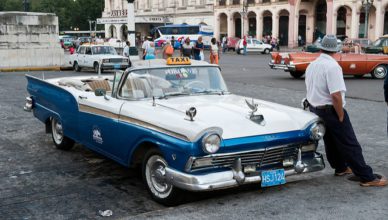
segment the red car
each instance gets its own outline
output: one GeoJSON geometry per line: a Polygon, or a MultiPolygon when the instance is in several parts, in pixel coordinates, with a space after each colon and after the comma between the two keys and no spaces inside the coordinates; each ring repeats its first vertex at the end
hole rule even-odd
{"type": "Polygon", "coordinates": [[[232,50],[235,51],[235,47],[238,42],[241,39],[237,37],[228,37],[227,40],[227,49],[228,51],[232,50]]]}
{"type": "MultiPolygon", "coordinates": [[[[386,77],[388,70],[388,55],[373,54],[353,53],[337,53],[332,56],[339,64],[342,68],[344,75],[353,75],[360,78],[366,74],[371,74],[372,78],[384,79],[386,77]]],[[[290,73],[291,76],[295,78],[299,78],[303,76],[306,70],[308,65],[318,57],[321,53],[294,52],[296,53],[284,53],[273,52],[271,55],[271,60],[269,66],[273,69],[281,69],[285,71],[290,73]]]]}

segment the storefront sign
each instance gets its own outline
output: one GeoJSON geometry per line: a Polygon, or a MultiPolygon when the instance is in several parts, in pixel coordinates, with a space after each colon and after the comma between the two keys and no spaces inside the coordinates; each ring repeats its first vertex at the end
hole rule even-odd
{"type": "Polygon", "coordinates": [[[128,19],[126,17],[124,18],[98,18],[97,20],[97,24],[124,24],[128,23],[128,19]]]}
{"type": "Polygon", "coordinates": [[[171,23],[170,19],[166,17],[135,17],[135,23],[171,23]]]}

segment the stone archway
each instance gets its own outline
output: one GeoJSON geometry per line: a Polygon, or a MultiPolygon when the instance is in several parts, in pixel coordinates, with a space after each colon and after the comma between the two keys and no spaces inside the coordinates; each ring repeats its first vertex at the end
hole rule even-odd
{"type": "Polygon", "coordinates": [[[236,12],[232,15],[232,16],[234,24],[234,31],[235,29],[234,33],[235,37],[243,38],[242,37],[242,31],[241,33],[242,28],[241,23],[242,25],[241,17],[240,13],[236,12]]]}
{"type": "Polygon", "coordinates": [[[282,46],[286,46],[288,45],[289,25],[289,13],[286,9],[282,9],[284,10],[279,11],[278,15],[279,17],[279,36],[274,36],[279,38],[279,44],[282,46]]]}
{"type": "Polygon", "coordinates": [[[262,15],[263,19],[263,36],[272,35],[272,28],[273,30],[272,23],[272,12],[268,10],[267,10],[265,11],[264,11],[262,15]]]}
{"type": "Polygon", "coordinates": [[[257,22],[256,21],[257,17],[255,12],[250,12],[247,14],[248,26],[248,36],[252,36],[257,38],[259,36],[256,36],[256,32],[257,28],[256,26],[257,22]]]}
{"type": "Polygon", "coordinates": [[[116,27],[113,25],[112,24],[109,28],[109,37],[112,38],[117,38],[117,34],[116,27]]]}
{"type": "Polygon", "coordinates": [[[120,29],[121,39],[123,42],[127,41],[128,37],[128,29],[127,25],[123,24],[125,25],[122,25],[120,29]]]}
{"type": "Polygon", "coordinates": [[[326,19],[327,13],[327,5],[326,0],[318,0],[318,1],[315,8],[315,23],[314,36],[314,40],[316,40],[318,38],[323,38],[323,37],[326,33],[327,17],[326,19]]]}
{"type": "Polygon", "coordinates": [[[346,6],[340,6],[336,12],[336,17],[337,15],[336,22],[336,33],[337,37],[342,38],[346,36],[350,36],[351,35],[351,31],[350,29],[352,25],[352,10],[350,7],[346,6]]]}
{"type": "Polygon", "coordinates": [[[301,10],[299,11],[298,24],[298,37],[297,35],[298,42],[298,46],[302,46],[306,44],[307,34],[307,21],[308,11],[306,10],[301,10]],[[299,41],[299,35],[301,39],[299,41]]]}
{"type": "Polygon", "coordinates": [[[219,30],[220,38],[218,39],[222,39],[222,37],[227,35],[228,31],[228,18],[226,14],[225,13],[221,13],[220,15],[219,13],[219,30]]]}
{"type": "Polygon", "coordinates": [[[387,5],[384,9],[384,15],[383,30],[383,35],[384,35],[388,34],[388,7],[387,5]]]}

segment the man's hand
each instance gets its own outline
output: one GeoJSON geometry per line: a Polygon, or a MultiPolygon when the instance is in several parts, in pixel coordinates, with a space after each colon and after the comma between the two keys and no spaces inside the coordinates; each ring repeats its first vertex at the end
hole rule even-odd
{"type": "Polygon", "coordinates": [[[343,109],[342,96],[340,91],[332,94],[331,95],[333,103],[333,106],[338,116],[340,122],[342,123],[344,119],[344,113],[343,109]]]}

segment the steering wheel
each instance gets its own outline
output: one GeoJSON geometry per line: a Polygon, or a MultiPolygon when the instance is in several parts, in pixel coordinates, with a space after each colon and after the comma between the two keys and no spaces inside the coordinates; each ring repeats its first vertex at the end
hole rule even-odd
{"type": "Polygon", "coordinates": [[[194,81],[190,82],[185,85],[184,86],[183,88],[197,89],[206,90],[206,86],[204,82],[196,80],[197,81],[194,81]],[[191,85],[196,84],[200,86],[195,87],[191,85]]]}

